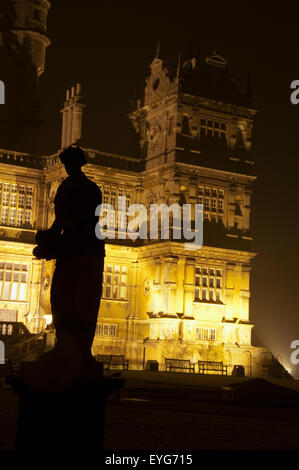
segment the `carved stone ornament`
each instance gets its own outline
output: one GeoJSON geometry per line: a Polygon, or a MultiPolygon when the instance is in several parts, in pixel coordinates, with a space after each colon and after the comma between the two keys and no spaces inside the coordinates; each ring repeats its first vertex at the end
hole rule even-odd
{"type": "Polygon", "coordinates": [[[145,295],[149,295],[151,288],[151,284],[149,278],[147,277],[144,281],[144,293],[145,295]]]}

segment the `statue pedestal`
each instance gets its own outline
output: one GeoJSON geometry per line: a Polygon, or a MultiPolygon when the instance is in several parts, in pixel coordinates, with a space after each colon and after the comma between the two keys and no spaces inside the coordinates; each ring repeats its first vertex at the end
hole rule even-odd
{"type": "Polygon", "coordinates": [[[123,387],[126,379],[95,376],[82,376],[71,386],[65,390],[54,392],[37,391],[28,387],[20,376],[12,376],[7,380],[19,394],[19,413],[15,446],[16,450],[33,449],[64,450],[101,450],[103,445],[106,404],[107,396],[123,387]]]}

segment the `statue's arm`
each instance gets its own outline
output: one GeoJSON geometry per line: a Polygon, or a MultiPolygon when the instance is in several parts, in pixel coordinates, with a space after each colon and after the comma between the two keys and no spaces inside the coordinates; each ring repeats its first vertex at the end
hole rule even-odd
{"type": "Polygon", "coordinates": [[[62,231],[62,227],[57,219],[55,219],[52,225],[49,229],[45,230],[38,230],[35,237],[37,245],[33,250],[34,256],[38,259],[44,259],[48,260],[57,258],[57,254],[59,250],[59,245],[58,238],[62,231]]]}

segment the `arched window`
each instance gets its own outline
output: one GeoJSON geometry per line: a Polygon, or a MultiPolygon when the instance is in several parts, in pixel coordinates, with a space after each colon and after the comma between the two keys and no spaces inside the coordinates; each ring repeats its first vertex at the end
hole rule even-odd
{"type": "Polygon", "coordinates": [[[182,134],[186,135],[190,135],[190,129],[189,120],[187,116],[183,116],[182,121],[182,134]]]}

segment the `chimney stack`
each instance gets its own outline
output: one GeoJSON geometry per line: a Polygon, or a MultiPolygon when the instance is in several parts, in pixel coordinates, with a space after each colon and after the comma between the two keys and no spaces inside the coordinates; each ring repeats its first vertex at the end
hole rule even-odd
{"type": "Polygon", "coordinates": [[[62,115],[62,129],[61,150],[72,145],[76,144],[80,141],[82,134],[82,125],[83,111],[86,106],[81,102],[82,98],[81,94],[82,88],[81,84],[77,82],[76,86],[71,87],[71,90],[66,90],[66,99],[64,103],[64,107],[61,111],[62,115]]]}

